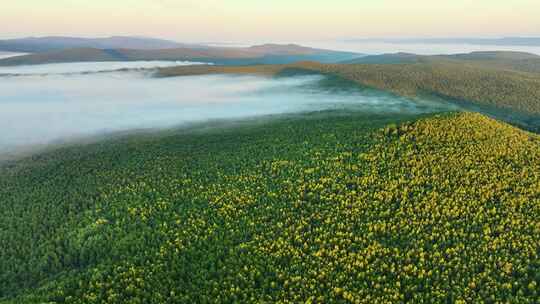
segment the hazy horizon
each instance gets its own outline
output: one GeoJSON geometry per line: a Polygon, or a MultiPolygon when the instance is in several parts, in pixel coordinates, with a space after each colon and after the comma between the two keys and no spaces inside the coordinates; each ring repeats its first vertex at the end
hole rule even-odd
{"type": "MultiPolygon", "coordinates": [[[[375,55],[393,53],[412,53],[420,55],[442,55],[488,51],[504,51],[525,52],[533,54],[540,55],[540,45],[503,45],[444,43],[407,43],[376,41],[347,41],[331,40],[329,41],[314,41],[294,42],[303,46],[337,51],[352,52],[368,55],[375,55]]],[[[264,42],[242,43],[227,43],[209,42],[204,44],[208,46],[229,47],[245,47],[265,43],[284,43],[282,42],[264,42]]],[[[0,59],[20,55],[24,55],[24,53],[20,53],[0,52],[0,59]]]]}
{"type": "Polygon", "coordinates": [[[18,0],[4,4],[0,13],[0,25],[10,31],[1,35],[1,39],[36,36],[70,36],[93,37],[118,36],[138,36],[153,37],[191,43],[212,42],[293,42],[369,38],[449,38],[476,37],[480,38],[509,37],[540,37],[540,20],[537,16],[540,11],[540,2],[531,0],[504,1],[498,0],[483,0],[473,1],[463,0],[436,2],[426,0],[398,1],[363,1],[341,0],[323,3],[304,0],[289,2],[279,0],[267,3],[243,0],[220,1],[214,0],[185,0],[181,1],[165,0],[131,0],[105,1],[57,0],[53,3],[33,0],[18,0]],[[32,22],[21,22],[31,14],[32,22]]]}

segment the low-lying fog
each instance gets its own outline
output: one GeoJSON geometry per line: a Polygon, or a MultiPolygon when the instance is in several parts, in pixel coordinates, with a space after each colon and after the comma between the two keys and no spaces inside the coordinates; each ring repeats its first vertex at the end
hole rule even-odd
{"type": "MultiPolygon", "coordinates": [[[[325,86],[323,76],[308,76],[272,79],[263,77],[222,75],[164,78],[153,78],[149,71],[124,71],[83,74],[43,74],[44,70],[40,70],[42,75],[0,76],[0,157],[24,147],[40,145],[104,133],[149,128],[163,128],[215,119],[232,119],[272,114],[299,112],[340,107],[353,107],[362,111],[383,112],[425,112],[446,109],[450,106],[429,101],[416,102],[377,91],[355,89],[343,90],[325,86]]],[[[77,70],[80,64],[62,65],[61,70],[77,70]]],[[[103,63],[88,64],[91,70],[103,70],[103,63]]],[[[50,72],[58,72],[60,65],[50,65],[50,72]]]]}
{"type": "Polygon", "coordinates": [[[0,59],[12,57],[24,55],[26,55],[26,53],[7,52],[0,51],[0,59]]]}
{"type": "Polygon", "coordinates": [[[134,61],[120,62],[88,62],[66,63],[44,64],[0,67],[0,76],[4,75],[32,75],[55,74],[89,73],[96,72],[115,71],[123,69],[142,69],[166,67],[199,64],[204,64],[184,61],[134,61]]]}

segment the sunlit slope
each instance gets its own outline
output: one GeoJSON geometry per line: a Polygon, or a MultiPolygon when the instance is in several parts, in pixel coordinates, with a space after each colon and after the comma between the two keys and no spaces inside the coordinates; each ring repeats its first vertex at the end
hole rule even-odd
{"type": "Polygon", "coordinates": [[[328,302],[347,301],[360,303],[415,302],[427,301],[456,303],[487,301],[538,303],[540,275],[540,137],[477,114],[466,113],[426,117],[415,122],[399,123],[414,117],[393,118],[331,112],[236,126],[230,129],[204,131],[168,132],[158,136],[137,136],[53,152],[3,170],[0,179],[0,224],[0,292],[8,303],[68,302],[73,303],[158,303],[247,302],[328,302]]]}

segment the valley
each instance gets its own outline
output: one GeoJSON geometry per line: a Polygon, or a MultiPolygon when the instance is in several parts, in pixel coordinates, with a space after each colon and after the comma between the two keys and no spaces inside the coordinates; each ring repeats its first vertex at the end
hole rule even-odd
{"type": "Polygon", "coordinates": [[[18,47],[34,48],[35,53],[0,60],[0,304],[68,303],[537,303],[540,297],[540,83],[539,56],[521,52],[491,51],[432,56],[401,53],[368,56],[290,45],[267,44],[249,47],[205,47],[188,44],[171,45],[171,41],[127,39],[142,49],[115,48],[127,38],[108,39],[50,39],[28,46],[16,40],[18,47]],[[61,47],[69,42],[77,48],[61,47]]]}

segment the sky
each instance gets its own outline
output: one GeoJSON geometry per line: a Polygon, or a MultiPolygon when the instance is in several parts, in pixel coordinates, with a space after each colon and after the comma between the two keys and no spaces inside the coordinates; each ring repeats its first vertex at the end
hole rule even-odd
{"type": "Polygon", "coordinates": [[[200,42],[305,41],[360,38],[467,37],[540,36],[540,0],[331,0],[112,0],[2,0],[0,12],[0,38],[10,38],[31,36],[62,35],[93,37],[120,35],[152,36],[186,42],[200,42]]]}

